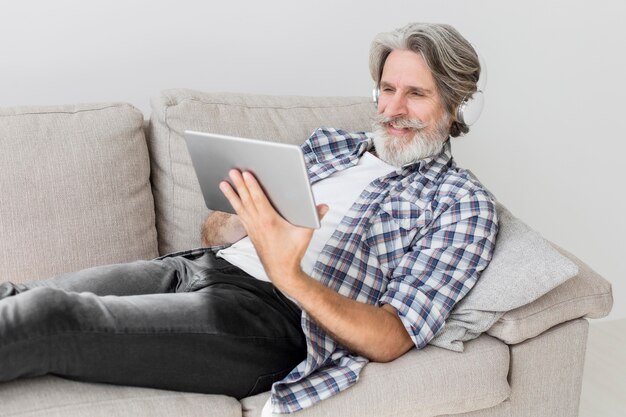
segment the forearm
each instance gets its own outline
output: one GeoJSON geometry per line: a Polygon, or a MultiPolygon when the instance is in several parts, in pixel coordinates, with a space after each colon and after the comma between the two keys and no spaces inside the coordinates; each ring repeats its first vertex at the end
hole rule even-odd
{"type": "Polygon", "coordinates": [[[303,272],[298,279],[290,280],[292,285],[282,290],[298,301],[303,309],[334,339],[354,352],[376,362],[387,362],[395,359],[405,353],[414,346],[412,341],[394,309],[390,306],[378,307],[355,301],[343,296],[321,284],[303,272]]]}
{"type": "Polygon", "coordinates": [[[202,245],[206,247],[231,244],[241,239],[246,236],[246,231],[236,215],[217,211],[212,211],[203,224],[201,233],[202,241],[202,245]]]}
{"type": "MultiPolygon", "coordinates": [[[[413,342],[394,309],[390,306],[377,307],[358,302],[342,296],[303,273],[300,265],[312,237],[314,230],[291,225],[274,210],[254,176],[248,172],[243,173],[233,169],[229,174],[235,188],[225,181],[220,184],[220,188],[238,214],[251,240],[269,278],[278,289],[297,300],[304,310],[325,330],[340,343],[352,351],[375,361],[384,362],[390,361],[405,353],[413,346],[413,342]]],[[[317,205],[318,214],[322,220],[328,209],[328,205],[317,205]]]]}

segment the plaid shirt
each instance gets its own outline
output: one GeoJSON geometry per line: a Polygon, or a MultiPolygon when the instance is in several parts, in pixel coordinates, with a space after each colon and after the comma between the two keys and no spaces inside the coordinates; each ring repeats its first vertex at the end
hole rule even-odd
{"type": "MultiPolygon", "coordinates": [[[[488,191],[466,171],[457,167],[451,155],[449,140],[440,154],[398,169],[371,182],[348,211],[318,257],[311,276],[344,296],[365,303],[379,306],[389,304],[394,307],[417,348],[423,348],[443,326],[454,305],[464,297],[476,282],[481,271],[488,265],[493,252],[497,230],[495,203],[488,191]]],[[[271,402],[273,413],[289,413],[308,407],[345,389],[356,383],[360,372],[369,360],[352,353],[325,333],[304,311],[301,322],[308,346],[307,358],[272,388],[271,402]]],[[[370,133],[350,133],[328,128],[319,128],[302,146],[311,182],[315,183],[339,171],[356,165],[360,157],[373,146],[370,133]]]]}

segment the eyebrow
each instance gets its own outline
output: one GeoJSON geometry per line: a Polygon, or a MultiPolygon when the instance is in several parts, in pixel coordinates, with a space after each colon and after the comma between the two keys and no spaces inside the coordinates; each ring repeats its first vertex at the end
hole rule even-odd
{"type": "MultiPolygon", "coordinates": [[[[415,92],[424,95],[431,95],[432,91],[428,89],[422,87],[416,86],[411,86],[407,87],[408,92],[415,92]]],[[[383,81],[381,81],[381,88],[387,87],[391,87],[393,88],[394,86],[387,82],[383,81]]]]}

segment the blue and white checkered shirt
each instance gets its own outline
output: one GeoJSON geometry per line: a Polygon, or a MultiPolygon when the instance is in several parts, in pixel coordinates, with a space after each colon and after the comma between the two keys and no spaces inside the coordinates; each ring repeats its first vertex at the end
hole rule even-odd
{"type": "MultiPolygon", "coordinates": [[[[423,348],[443,326],[454,305],[467,294],[491,259],[497,231],[495,202],[490,194],[468,171],[458,168],[451,155],[449,140],[441,153],[396,170],[373,181],[365,188],[339,224],[316,261],[312,276],[344,296],[361,302],[379,306],[389,304],[394,307],[417,348],[423,348]]],[[[325,333],[304,311],[301,323],[307,341],[308,357],[272,388],[271,402],[273,413],[289,413],[308,407],[341,391],[356,383],[360,372],[369,360],[352,353],[325,333]]],[[[329,128],[320,128],[302,145],[312,184],[337,172],[356,165],[360,157],[373,146],[370,133],[351,133],[329,128]]]]}

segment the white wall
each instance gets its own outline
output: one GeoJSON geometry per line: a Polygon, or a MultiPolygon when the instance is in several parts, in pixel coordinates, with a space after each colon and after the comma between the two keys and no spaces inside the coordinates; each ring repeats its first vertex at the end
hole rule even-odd
{"type": "Polygon", "coordinates": [[[626,317],[626,278],[624,274],[626,223],[626,177],[622,163],[626,150],[624,139],[626,59],[624,55],[626,4],[623,0],[566,0],[505,2],[496,0],[450,1],[351,0],[281,1],[244,2],[237,0],[217,2],[145,0],[131,1],[26,0],[19,2],[3,2],[0,15],[0,106],[105,101],[125,101],[135,104],[149,117],[149,98],[166,88],[185,87],[201,90],[300,95],[369,95],[372,86],[367,67],[368,44],[376,32],[393,29],[410,21],[435,21],[453,24],[481,50],[489,69],[485,112],[473,131],[453,146],[459,163],[473,170],[509,209],[551,240],[573,252],[614,284],[615,304],[611,318],[626,317]]]}

